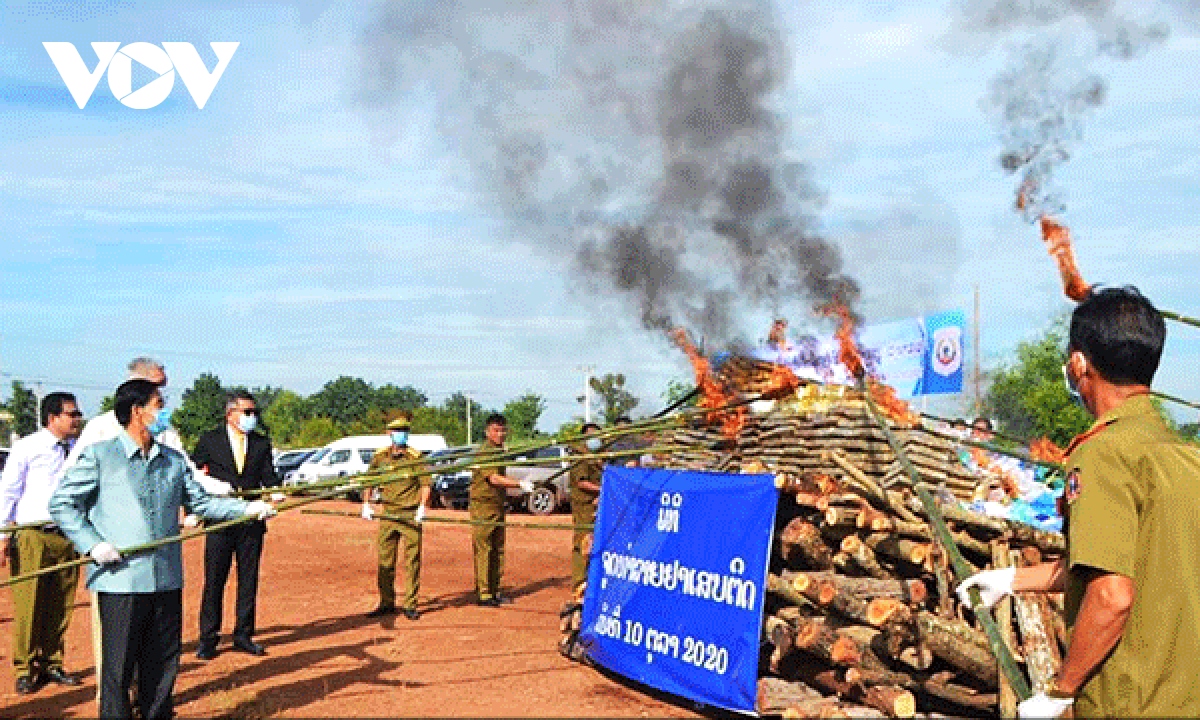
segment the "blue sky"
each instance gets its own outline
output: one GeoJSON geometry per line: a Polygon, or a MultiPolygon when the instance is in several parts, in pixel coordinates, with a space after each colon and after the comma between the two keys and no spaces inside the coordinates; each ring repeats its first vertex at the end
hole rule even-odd
{"type": "MultiPolygon", "coordinates": [[[[438,133],[434,107],[417,102],[385,138],[353,102],[365,10],[356,3],[115,3],[111,2],[0,2],[0,213],[6,225],[0,251],[0,379],[6,396],[11,377],[77,392],[90,413],[123,377],[123,365],[134,354],[152,354],[165,362],[177,392],[206,370],[228,383],[282,385],[308,394],[339,374],[420,387],[435,401],[463,389],[494,407],[530,388],[547,397],[546,430],[580,412],[581,365],[625,373],[650,413],[669,379],[689,375],[681,354],[640,328],[635,314],[615,298],[589,296],[563,259],[536,252],[510,236],[479,193],[452,141],[438,133]],[[115,102],[103,80],[85,110],[76,107],[40,43],[74,41],[91,67],[90,41],[191,41],[211,68],[210,40],[242,43],[204,110],[197,110],[180,83],[159,108],[137,112],[115,102]]],[[[828,200],[821,219],[867,289],[863,310],[872,321],[934,309],[970,308],[972,286],[981,287],[984,363],[993,367],[1069,309],[1035,230],[1012,213],[1013,180],[998,171],[996,131],[980,102],[1005,59],[1002,48],[965,47],[953,40],[954,2],[888,3],[790,3],[780,17],[792,55],[791,75],[778,103],[799,157],[807,159],[828,200]],[[894,278],[899,259],[910,269],[902,283],[894,278]]],[[[1135,61],[1097,66],[1109,80],[1109,101],[1087,124],[1075,154],[1060,174],[1083,273],[1091,281],[1136,284],[1162,307],[1198,315],[1200,171],[1200,94],[1192,77],[1200,56],[1195,27],[1173,20],[1170,40],[1135,61]]],[[[1199,399],[1200,331],[1172,326],[1159,388],[1199,399]]],[[[953,413],[954,399],[930,406],[953,413]]],[[[745,321],[765,331],[766,316],[745,321]]]]}

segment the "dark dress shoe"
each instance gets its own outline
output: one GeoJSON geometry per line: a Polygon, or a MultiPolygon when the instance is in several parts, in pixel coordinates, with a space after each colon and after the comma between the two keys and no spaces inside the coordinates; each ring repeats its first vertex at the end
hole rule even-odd
{"type": "Polygon", "coordinates": [[[393,606],[380,605],[364,615],[369,618],[376,618],[393,615],[397,614],[397,609],[393,606]]]}
{"type": "Polygon", "coordinates": [[[499,607],[500,603],[498,599],[493,597],[494,598],[482,599],[477,599],[477,605],[484,607],[499,607]]]}
{"type": "Polygon", "coordinates": [[[60,667],[53,667],[45,670],[42,675],[42,678],[47,681],[66,686],[78,686],[82,683],[78,677],[68,674],[60,667]]]}
{"type": "Polygon", "coordinates": [[[420,613],[416,609],[412,608],[405,608],[400,611],[402,615],[406,618],[411,621],[415,621],[419,619],[420,613]]]}
{"type": "Polygon", "coordinates": [[[250,640],[242,639],[233,641],[233,649],[236,651],[259,657],[266,655],[266,650],[264,646],[250,640]]]}
{"type": "Polygon", "coordinates": [[[37,677],[31,676],[23,676],[16,679],[15,690],[18,695],[27,695],[35,693],[41,687],[37,677]]]}
{"type": "Polygon", "coordinates": [[[203,643],[198,646],[196,654],[197,659],[205,661],[214,659],[217,655],[217,650],[214,645],[204,644],[203,643]]]}

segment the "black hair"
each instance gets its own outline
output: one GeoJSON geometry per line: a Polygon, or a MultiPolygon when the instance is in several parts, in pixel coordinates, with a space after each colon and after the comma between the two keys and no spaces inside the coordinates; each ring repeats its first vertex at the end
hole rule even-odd
{"type": "Polygon", "coordinates": [[[496,425],[507,427],[507,421],[504,415],[497,413],[491,413],[486,419],[485,426],[496,425]]]}
{"type": "Polygon", "coordinates": [[[46,395],[41,401],[40,414],[41,427],[46,427],[51,416],[55,416],[61,414],[66,403],[77,404],[76,398],[73,394],[64,392],[53,392],[46,395]]]}
{"type": "Polygon", "coordinates": [[[621,415],[614,420],[614,425],[631,424],[633,423],[629,416],[625,415],[621,415]]]}
{"type": "Polygon", "coordinates": [[[980,416],[976,417],[972,423],[972,427],[980,424],[981,423],[985,426],[983,429],[989,432],[993,431],[994,429],[992,421],[986,417],[980,416]]]}
{"type": "Polygon", "coordinates": [[[1160,312],[1133,286],[1094,289],[1076,308],[1071,317],[1069,333],[1068,353],[1077,351],[1082,353],[1104,379],[1116,385],[1150,385],[1160,363],[1166,335],[1165,322],[1160,312]]]}
{"type": "Polygon", "coordinates": [[[957,428],[966,428],[967,426],[965,419],[961,418],[956,418],[951,422],[951,426],[957,428]]]}
{"type": "Polygon", "coordinates": [[[580,433],[585,433],[589,430],[599,431],[602,428],[596,423],[588,421],[588,422],[583,423],[580,429],[580,433]]]}
{"type": "Polygon", "coordinates": [[[129,380],[118,387],[115,394],[114,403],[114,411],[119,424],[123,427],[127,427],[132,417],[132,411],[134,407],[145,407],[159,391],[159,385],[150,381],[138,378],[129,380]]]}
{"type": "Polygon", "coordinates": [[[239,400],[244,400],[252,402],[257,406],[257,401],[253,394],[244,389],[236,389],[226,393],[225,400],[225,409],[228,411],[234,408],[239,400]]]}

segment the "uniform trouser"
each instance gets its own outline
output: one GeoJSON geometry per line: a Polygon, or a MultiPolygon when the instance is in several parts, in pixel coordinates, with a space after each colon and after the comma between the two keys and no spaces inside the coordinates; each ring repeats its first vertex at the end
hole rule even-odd
{"type": "MultiPolygon", "coordinates": [[[[387,521],[381,521],[378,539],[378,585],[381,607],[396,607],[395,581],[397,554],[402,541],[404,546],[404,565],[405,581],[403,607],[407,609],[416,609],[420,587],[420,572],[422,541],[422,529],[418,524],[387,521]]],[[[403,509],[397,510],[384,508],[387,514],[412,513],[415,509],[403,509]]]]}
{"type": "MultiPolygon", "coordinates": [[[[475,578],[477,593],[481,600],[490,600],[498,595],[504,567],[505,543],[505,527],[501,524],[473,526],[473,543],[475,578]]],[[[472,521],[504,522],[504,512],[502,508],[471,508],[470,517],[472,521]]]]}
{"type": "Polygon", "coordinates": [[[93,656],[97,681],[96,694],[96,702],[99,704],[102,687],[100,680],[103,671],[102,628],[99,607],[99,595],[95,592],[90,592],[90,614],[93,656]]]}
{"type": "Polygon", "coordinates": [[[199,624],[199,643],[215,646],[219,638],[221,624],[224,590],[233,560],[236,556],[237,568],[236,618],[233,634],[234,641],[250,641],[255,631],[256,599],[260,560],[266,524],[252,521],[206,535],[205,558],[205,578],[199,624]]]}
{"type": "MultiPolygon", "coordinates": [[[[13,657],[15,676],[19,678],[35,674],[40,669],[63,667],[64,638],[70,622],[78,580],[78,568],[71,568],[27,582],[14,585],[12,591],[14,610],[13,637],[13,657]]],[[[16,554],[13,560],[12,572],[14,576],[73,560],[78,557],[70,541],[60,534],[33,528],[17,531],[15,535],[16,554]]]]}
{"type": "Polygon", "coordinates": [[[103,668],[101,678],[100,718],[130,718],[132,714],[130,692],[135,670],[137,674],[138,702],[143,720],[155,720],[172,717],[173,711],[172,694],[177,673],[182,642],[182,590],[152,593],[97,593],[103,636],[103,668]]]}

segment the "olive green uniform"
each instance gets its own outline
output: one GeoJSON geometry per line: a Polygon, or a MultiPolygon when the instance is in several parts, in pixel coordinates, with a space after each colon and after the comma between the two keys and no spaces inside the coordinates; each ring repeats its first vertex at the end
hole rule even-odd
{"type": "MultiPolygon", "coordinates": [[[[64,638],[71,619],[79,573],[78,568],[70,568],[27,582],[17,584],[11,588],[15,621],[13,625],[13,660],[15,678],[35,675],[39,669],[63,668],[64,638]]],[[[78,556],[71,542],[63,534],[36,528],[27,528],[15,531],[12,542],[15,552],[12,558],[11,575],[15,576],[75,560],[78,556]]]]}
{"type": "MultiPolygon", "coordinates": [[[[378,584],[381,607],[396,607],[396,595],[394,586],[398,548],[402,539],[404,545],[405,588],[402,608],[415,611],[419,595],[422,536],[421,525],[412,520],[408,521],[381,520],[378,538],[378,584]]],[[[394,467],[405,473],[403,479],[381,486],[380,491],[383,514],[411,517],[420,503],[421,489],[430,486],[430,475],[418,473],[420,467],[402,466],[422,456],[420,452],[406,446],[395,453],[390,446],[375,453],[370,464],[370,471],[385,471],[394,467]]]]}
{"type": "MultiPolygon", "coordinates": [[[[476,588],[479,599],[485,601],[495,598],[498,594],[504,567],[505,541],[505,514],[507,495],[505,488],[492,486],[486,479],[493,474],[504,475],[507,468],[501,467],[474,468],[469,489],[469,516],[472,521],[498,523],[494,525],[473,525],[473,547],[476,588]]],[[[476,458],[486,462],[489,456],[504,449],[486,439],[476,454],[476,458]]]]}
{"type": "Polygon", "coordinates": [[[596,501],[599,494],[581,487],[581,483],[586,482],[597,486],[601,484],[603,465],[597,460],[583,460],[573,465],[569,474],[570,500],[574,529],[573,537],[571,573],[572,571],[572,588],[577,589],[586,581],[589,557],[592,543],[592,530],[579,527],[594,524],[597,510],[596,501]]]}
{"type": "Polygon", "coordinates": [[[1069,569],[1066,590],[1066,620],[1073,631],[1086,587],[1081,565],[1132,578],[1135,588],[1135,598],[1120,641],[1090,680],[1081,689],[1075,705],[1075,717],[1200,717],[1200,523],[1200,450],[1185,443],[1167,428],[1147,395],[1132,397],[1097,421],[1096,426],[1073,444],[1067,461],[1068,473],[1064,510],[1069,569]]]}

